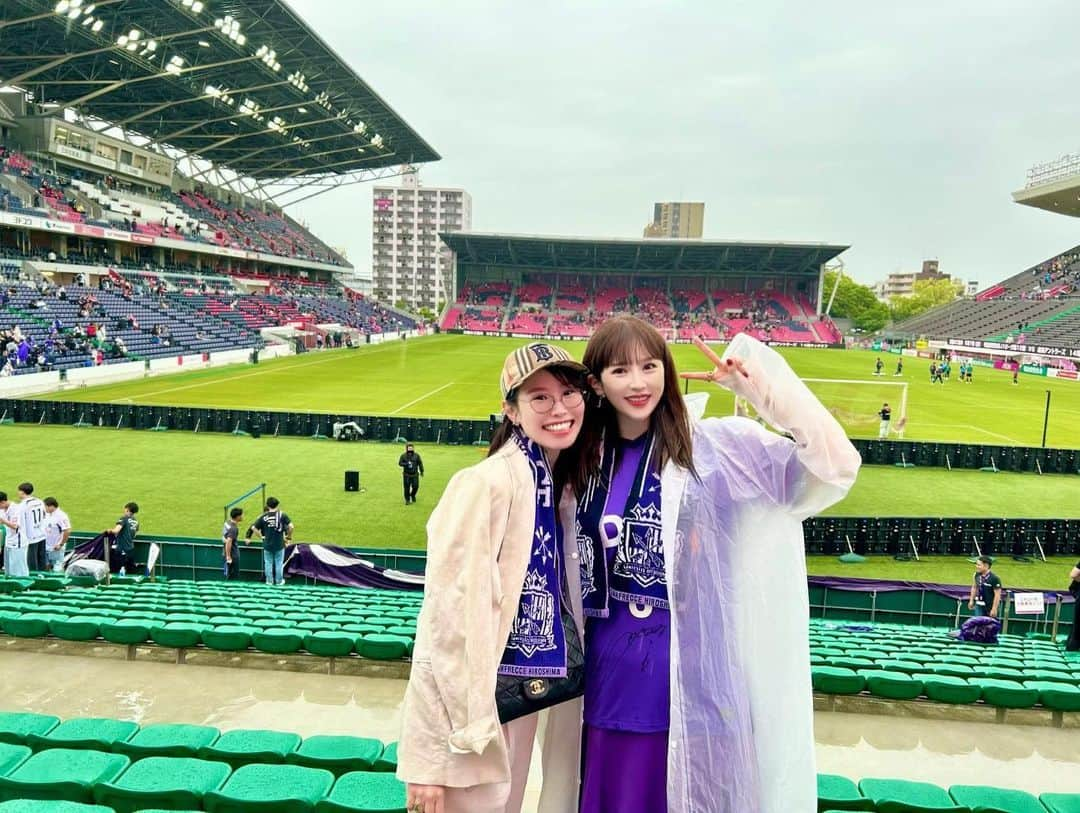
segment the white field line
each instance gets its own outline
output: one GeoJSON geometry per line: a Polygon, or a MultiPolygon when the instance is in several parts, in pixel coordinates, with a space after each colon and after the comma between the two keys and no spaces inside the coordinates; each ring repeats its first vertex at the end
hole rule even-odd
{"type": "Polygon", "coordinates": [[[128,403],[166,393],[207,386],[213,386],[224,382],[237,380],[267,373],[286,372],[319,364],[358,358],[364,358],[374,354],[390,350],[400,346],[396,344],[383,346],[365,353],[361,356],[354,356],[350,357],[334,355],[328,358],[321,358],[284,367],[271,367],[252,372],[238,374],[221,378],[214,378],[209,380],[137,394],[134,398],[111,399],[108,403],[128,403]]]}
{"type": "MultiPolygon", "coordinates": [[[[962,427],[979,432],[1008,441],[1014,444],[1023,445],[1022,442],[1012,437],[993,432],[977,426],[968,424],[951,424],[929,423],[924,423],[920,421],[918,425],[924,427],[950,428],[957,427],[962,427]]],[[[929,441],[932,442],[952,442],[950,441],[929,441]]]]}
{"type": "Polygon", "coordinates": [[[393,415],[409,407],[434,395],[455,383],[451,381],[405,404],[387,414],[393,415]]]}

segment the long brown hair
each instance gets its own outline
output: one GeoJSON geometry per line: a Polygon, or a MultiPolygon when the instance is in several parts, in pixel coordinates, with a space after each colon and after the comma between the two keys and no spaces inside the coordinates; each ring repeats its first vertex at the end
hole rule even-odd
{"type": "MultiPolygon", "coordinates": [[[[552,365],[544,368],[562,384],[582,390],[585,394],[585,411],[582,428],[573,445],[560,453],[552,472],[559,494],[565,484],[570,483],[576,495],[583,492],[593,468],[589,459],[583,453],[583,439],[587,428],[592,421],[589,414],[594,408],[594,399],[589,397],[590,391],[585,373],[577,369],[558,365],[552,365]]],[[[511,439],[513,423],[505,416],[492,434],[487,457],[492,456],[511,439]]],[[[504,398],[507,403],[516,406],[519,387],[515,388],[504,398]]]]}
{"type": "MultiPolygon", "coordinates": [[[[650,419],[650,428],[655,433],[659,455],[657,462],[660,472],[669,460],[696,474],[692,457],[692,445],[689,415],[680,391],[679,380],[673,357],[665,340],[655,328],[639,318],[626,313],[606,320],[593,334],[584,353],[583,362],[598,382],[603,371],[611,366],[630,363],[637,352],[662,361],[664,365],[664,391],[650,419]]],[[[594,397],[590,399],[597,408],[588,411],[579,442],[583,442],[584,458],[598,467],[602,441],[605,435],[610,439],[619,437],[616,411],[610,402],[594,397]]]]}

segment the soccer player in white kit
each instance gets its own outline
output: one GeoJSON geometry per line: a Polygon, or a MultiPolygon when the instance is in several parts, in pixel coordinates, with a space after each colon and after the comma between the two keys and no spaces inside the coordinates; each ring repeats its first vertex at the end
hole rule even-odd
{"type": "Polygon", "coordinates": [[[41,499],[33,496],[33,483],[23,482],[18,487],[20,501],[15,508],[15,521],[18,526],[21,546],[26,551],[25,556],[28,572],[31,567],[37,571],[45,570],[47,566],[45,561],[46,517],[45,505],[41,499]]]}

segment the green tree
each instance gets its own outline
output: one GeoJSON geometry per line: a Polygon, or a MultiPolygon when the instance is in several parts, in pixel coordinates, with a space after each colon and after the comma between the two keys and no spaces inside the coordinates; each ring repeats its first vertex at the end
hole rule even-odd
{"type": "Polygon", "coordinates": [[[913,287],[913,293],[909,295],[892,297],[890,301],[890,311],[894,321],[901,321],[921,314],[930,309],[953,301],[963,293],[963,284],[955,280],[944,278],[931,280],[916,280],[913,287]]]}
{"type": "MultiPolygon", "coordinates": [[[[888,307],[877,299],[872,289],[855,281],[844,275],[840,279],[830,313],[833,317],[851,319],[855,327],[868,332],[873,332],[882,329],[888,321],[890,315],[888,307]]],[[[824,302],[828,303],[836,284],[837,272],[825,272],[824,302]]]]}

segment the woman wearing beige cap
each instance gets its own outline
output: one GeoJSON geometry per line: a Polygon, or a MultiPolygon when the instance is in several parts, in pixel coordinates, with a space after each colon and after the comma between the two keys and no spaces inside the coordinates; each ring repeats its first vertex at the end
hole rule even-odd
{"type": "Polygon", "coordinates": [[[576,443],[585,417],[585,368],[559,347],[536,341],[508,355],[500,377],[504,420],[493,436],[487,459],[455,474],[429,520],[425,596],[418,622],[410,681],[405,696],[397,776],[406,783],[409,813],[519,813],[538,726],[543,730],[544,781],[538,810],[542,813],[566,813],[577,807],[583,661],[580,632],[583,628],[573,492],[587,480],[588,468],[577,453],[576,443]]]}

